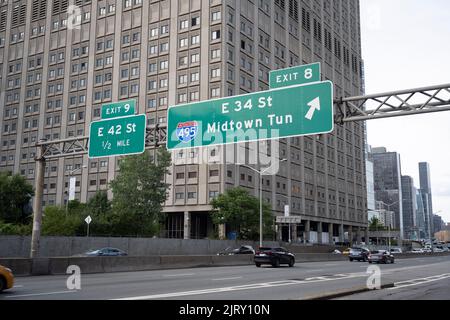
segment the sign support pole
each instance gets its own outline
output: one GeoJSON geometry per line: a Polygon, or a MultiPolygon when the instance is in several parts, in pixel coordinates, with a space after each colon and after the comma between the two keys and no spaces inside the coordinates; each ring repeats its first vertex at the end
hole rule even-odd
{"type": "MultiPolygon", "coordinates": [[[[33,259],[39,256],[39,248],[41,231],[42,217],[43,185],[44,187],[44,176],[45,166],[44,147],[40,145],[37,148],[37,155],[35,159],[36,163],[36,180],[35,195],[33,203],[33,227],[32,232],[31,247],[30,258],[33,259]]],[[[40,140],[39,143],[45,142],[45,140],[40,140]]]]}

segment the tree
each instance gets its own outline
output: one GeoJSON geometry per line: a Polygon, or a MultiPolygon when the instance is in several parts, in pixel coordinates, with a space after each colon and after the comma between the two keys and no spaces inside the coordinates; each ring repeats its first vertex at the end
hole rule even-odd
{"type": "Polygon", "coordinates": [[[385,230],[385,228],[384,226],[377,217],[372,217],[372,218],[369,222],[369,230],[372,231],[381,231],[385,230]]]}
{"type": "Polygon", "coordinates": [[[99,234],[103,236],[112,234],[111,229],[111,225],[110,221],[112,216],[111,202],[108,198],[107,191],[98,191],[88,202],[86,207],[85,214],[86,218],[89,214],[92,218],[92,222],[90,226],[91,232],[93,234],[99,234]]]}
{"type": "Polygon", "coordinates": [[[69,208],[69,212],[66,212],[65,208],[57,206],[47,206],[44,210],[42,224],[42,235],[47,236],[74,236],[79,235],[83,228],[84,219],[83,218],[82,211],[79,207],[73,208],[69,208]]]}
{"type": "Polygon", "coordinates": [[[171,164],[171,154],[166,150],[162,148],[157,151],[156,159],[153,159],[148,150],[141,155],[125,157],[120,163],[120,172],[114,181],[111,182],[111,189],[113,193],[113,199],[112,204],[113,214],[110,221],[114,234],[129,235],[152,236],[156,234],[159,230],[159,225],[163,218],[162,207],[167,198],[167,190],[169,186],[165,181],[165,175],[169,173],[168,169],[171,164]]]}
{"type": "MultiPolygon", "coordinates": [[[[213,223],[218,225],[221,224],[226,224],[233,230],[238,233],[238,238],[241,240],[258,240],[260,232],[260,200],[254,196],[250,195],[248,191],[242,188],[233,188],[220,195],[211,202],[211,204],[215,210],[212,214],[213,223]]],[[[265,203],[263,203],[263,231],[264,235],[272,235],[273,217],[269,206],[265,203]]]]}
{"type": "Polygon", "coordinates": [[[25,224],[29,222],[31,213],[30,201],[34,194],[33,186],[27,182],[25,178],[18,174],[12,175],[9,173],[0,173],[0,220],[2,220],[6,223],[25,224]]]}
{"type": "Polygon", "coordinates": [[[103,191],[99,191],[88,201],[87,206],[87,208],[91,214],[97,217],[105,216],[110,212],[111,208],[111,203],[108,199],[108,197],[107,192],[102,190],[103,191]]]}

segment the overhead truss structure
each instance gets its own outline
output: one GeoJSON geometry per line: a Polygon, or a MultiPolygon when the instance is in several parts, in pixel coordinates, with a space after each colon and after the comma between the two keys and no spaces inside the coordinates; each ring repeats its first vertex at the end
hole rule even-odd
{"type": "MultiPolygon", "coordinates": [[[[35,159],[40,160],[44,159],[47,160],[64,157],[82,156],[88,153],[89,143],[89,136],[84,136],[82,137],[78,137],[52,141],[48,141],[42,140],[37,143],[37,147],[42,148],[41,153],[41,159],[35,159]]],[[[147,149],[152,149],[159,146],[166,145],[167,127],[158,125],[156,126],[151,126],[146,128],[146,135],[145,140],[147,149]]]]}
{"type": "Polygon", "coordinates": [[[335,100],[335,103],[337,112],[335,121],[339,124],[350,122],[404,116],[446,111],[450,111],[450,83],[444,85],[406,90],[356,97],[343,98],[335,100]]]}

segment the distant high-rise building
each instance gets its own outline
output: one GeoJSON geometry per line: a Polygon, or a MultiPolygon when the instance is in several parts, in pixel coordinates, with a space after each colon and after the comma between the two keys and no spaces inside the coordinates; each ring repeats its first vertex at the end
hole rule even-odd
{"type": "Polygon", "coordinates": [[[401,172],[400,155],[395,152],[387,152],[386,148],[372,148],[372,154],[374,165],[375,197],[377,202],[383,206],[376,209],[383,209],[395,212],[394,223],[394,227],[400,229],[401,238],[404,238],[403,213],[403,207],[401,181],[401,172]]]}
{"type": "Polygon", "coordinates": [[[405,239],[409,239],[416,240],[418,236],[416,230],[417,232],[416,212],[417,208],[416,189],[414,186],[414,181],[412,177],[408,176],[402,176],[401,180],[402,188],[403,214],[403,219],[404,233],[405,239]]]}
{"type": "Polygon", "coordinates": [[[423,239],[427,238],[427,232],[425,226],[425,214],[423,201],[422,196],[420,190],[416,190],[416,202],[417,206],[416,213],[416,226],[418,231],[418,235],[419,239],[423,239]]]}
{"type": "Polygon", "coordinates": [[[369,212],[372,211],[376,210],[375,194],[374,177],[374,166],[373,159],[370,146],[366,146],[366,172],[367,194],[367,205],[369,212]]]}
{"type": "Polygon", "coordinates": [[[437,215],[433,215],[433,225],[434,229],[433,230],[433,234],[443,230],[445,229],[445,224],[441,216],[437,215]]]}
{"type": "Polygon", "coordinates": [[[420,162],[419,165],[420,189],[420,193],[421,193],[424,206],[425,223],[425,227],[427,231],[428,237],[432,237],[434,228],[433,225],[433,214],[432,195],[431,186],[430,167],[427,162],[420,162]]]}

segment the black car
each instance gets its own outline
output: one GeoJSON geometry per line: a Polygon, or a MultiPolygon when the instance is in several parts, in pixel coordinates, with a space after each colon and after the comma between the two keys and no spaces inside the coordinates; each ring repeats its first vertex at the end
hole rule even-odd
{"type": "Polygon", "coordinates": [[[353,260],[362,261],[364,262],[368,261],[368,257],[370,253],[370,252],[368,249],[364,248],[351,248],[349,254],[349,261],[352,262],[353,260]]]}
{"type": "Polygon", "coordinates": [[[255,253],[255,251],[252,246],[246,245],[245,245],[238,248],[234,249],[231,247],[229,247],[216,254],[218,255],[254,255],[255,253]]]}
{"type": "Polygon", "coordinates": [[[85,256],[127,256],[127,253],[119,249],[113,248],[111,248],[107,247],[109,248],[104,248],[96,250],[91,250],[85,253],[85,256]]]}
{"type": "Polygon", "coordinates": [[[380,250],[376,251],[371,251],[368,257],[368,261],[370,264],[375,263],[381,263],[385,264],[390,263],[395,263],[395,259],[393,255],[387,251],[385,250],[380,250]]]}
{"type": "Polygon", "coordinates": [[[267,247],[262,247],[255,253],[254,260],[256,267],[260,267],[264,264],[271,265],[276,268],[282,264],[286,264],[290,267],[293,267],[295,263],[295,256],[284,248],[278,247],[273,248],[267,247]]]}

